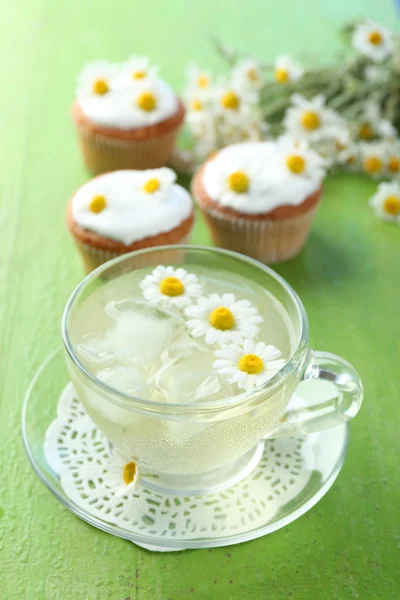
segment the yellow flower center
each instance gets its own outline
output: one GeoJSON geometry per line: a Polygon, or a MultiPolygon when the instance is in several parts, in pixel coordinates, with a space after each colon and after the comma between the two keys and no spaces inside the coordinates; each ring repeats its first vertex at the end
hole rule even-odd
{"type": "Polygon", "coordinates": [[[104,79],[98,79],[93,82],[93,84],[92,88],[94,93],[98,95],[102,95],[106,94],[109,90],[108,82],[104,79]]]}
{"type": "Polygon", "coordinates": [[[144,79],[146,76],[146,71],[144,70],[137,70],[132,72],[132,79],[137,80],[144,79]]]}
{"type": "Polygon", "coordinates": [[[240,104],[240,100],[238,96],[235,92],[231,91],[226,91],[223,95],[221,99],[221,105],[225,108],[229,110],[237,110],[240,104]]]}
{"type": "Polygon", "coordinates": [[[309,130],[315,130],[319,128],[321,124],[321,121],[319,116],[316,112],[312,111],[304,111],[302,114],[300,121],[302,126],[306,129],[309,130]]]}
{"type": "Polygon", "coordinates": [[[373,129],[369,123],[362,123],[359,128],[359,129],[358,133],[360,138],[367,140],[372,140],[375,136],[375,134],[373,129]]]}
{"type": "Polygon", "coordinates": [[[289,80],[289,74],[287,69],[279,67],[275,69],[275,78],[277,82],[283,84],[288,82],[289,80]]]}
{"type": "Polygon", "coordinates": [[[306,162],[304,158],[300,155],[295,154],[291,154],[287,156],[286,160],[286,164],[288,168],[292,173],[299,174],[303,173],[306,167],[306,162]]]}
{"type": "Polygon", "coordinates": [[[182,282],[178,278],[174,277],[167,277],[162,280],[160,284],[159,288],[162,294],[168,296],[173,297],[178,296],[183,294],[184,290],[184,286],[182,282]]]}
{"type": "Polygon", "coordinates": [[[382,34],[378,31],[374,30],[369,33],[368,38],[369,41],[372,45],[377,46],[381,44],[383,40],[382,34]]]}
{"type": "Polygon", "coordinates": [[[129,463],[125,464],[123,470],[123,474],[122,476],[125,483],[125,484],[129,485],[134,479],[136,472],[136,465],[133,461],[129,463]]]}
{"type": "Polygon", "coordinates": [[[209,80],[208,76],[204,74],[200,74],[197,79],[197,86],[202,89],[206,88],[209,84],[209,80]]]}
{"type": "Polygon", "coordinates": [[[394,173],[398,173],[400,170],[400,158],[395,156],[393,156],[389,159],[388,164],[388,168],[390,172],[394,173]]]}
{"type": "Polygon", "coordinates": [[[138,96],[136,101],[139,108],[147,112],[151,112],[155,109],[157,105],[157,101],[155,95],[150,92],[143,92],[138,96]]]}
{"type": "Polygon", "coordinates": [[[160,183],[159,179],[155,178],[150,178],[144,183],[143,188],[143,189],[146,193],[151,194],[157,191],[160,187],[160,183]]]}
{"type": "Polygon", "coordinates": [[[203,102],[200,100],[196,99],[191,102],[191,106],[192,110],[197,111],[201,111],[203,108],[203,102]]]}
{"type": "Polygon", "coordinates": [[[250,183],[249,178],[245,172],[241,171],[235,171],[229,175],[227,179],[227,183],[229,188],[237,193],[243,193],[247,191],[250,183]]]}
{"type": "Polygon", "coordinates": [[[356,159],[354,155],[351,155],[347,158],[346,163],[346,164],[350,166],[355,164],[356,159]]]}
{"type": "Polygon", "coordinates": [[[238,365],[240,370],[249,374],[252,375],[258,374],[262,372],[264,368],[263,360],[258,356],[254,354],[247,354],[242,356],[240,360],[238,365]]]}
{"type": "Polygon", "coordinates": [[[209,317],[209,321],[212,326],[216,329],[223,331],[230,330],[234,327],[235,323],[235,319],[233,314],[230,309],[221,306],[217,308],[212,311],[209,317]]]}
{"type": "Polygon", "coordinates": [[[365,159],[363,163],[364,169],[367,173],[374,174],[379,173],[382,169],[382,163],[381,159],[377,156],[370,156],[365,159]]]}
{"type": "Polygon", "coordinates": [[[97,195],[92,198],[92,199],[89,205],[90,212],[91,211],[95,213],[99,213],[103,211],[106,207],[107,205],[107,201],[104,195],[97,195]]]}
{"type": "Polygon", "coordinates": [[[247,75],[249,79],[253,82],[258,82],[259,80],[259,75],[257,69],[253,67],[252,67],[247,70],[247,75]]]}
{"type": "Polygon", "coordinates": [[[383,208],[386,213],[393,216],[396,216],[400,214],[400,197],[395,195],[390,195],[385,199],[384,203],[383,208]]]}

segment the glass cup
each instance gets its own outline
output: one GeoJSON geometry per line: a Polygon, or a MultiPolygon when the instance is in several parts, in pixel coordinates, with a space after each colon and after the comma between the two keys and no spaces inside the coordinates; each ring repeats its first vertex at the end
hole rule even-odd
{"type": "Polygon", "coordinates": [[[331,427],[349,420],[356,415],[361,405],[363,394],[362,383],[355,369],[342,358],[329,353],[310,350],[308,346],[308,321],[303,305],[294,290],[274,271],[255,260],[231,251],[207,247],[185,246],[165,246],[133,252],[106,263],[87,276],[73,292],[66,306],[62,321],[62,332],[69,372],[79,398],[88,414],[120,455],[139,464],[144,485],[160,491],[166,491],[179,495],[186,495],[213,492],[234,484],[249,474],[262,456],[264,438],[309,433],[331,427]],[[150,401],[123,393],[104,383],[87,370],[78,357],[70,336],[75,317],[83,301],[102,286],[124,274],[144,267],[153,268],[159,264],[170,265],[181,265],[190,270],[190,265],[221,269],[243,276],[265,288],[280,301],[290,318],[295,334],[296,343],[292,355],[284,367],[260,388],[223,400],[198,402],[185,404],[150,401]],[[299,383],[312,379],[325,380],[335,391],[330,399],[317,400],[314,395],[307,405],[287,407],[299,383]]]}

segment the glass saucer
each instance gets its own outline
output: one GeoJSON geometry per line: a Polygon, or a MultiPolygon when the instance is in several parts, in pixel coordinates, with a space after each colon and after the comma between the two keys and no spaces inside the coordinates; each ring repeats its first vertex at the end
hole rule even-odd
{"type": "MultiPolygon", "coordinates": [[[[207,548],[235,544],[265,535],[286,526],[312,508],[327,492],[340,472],[346,452],[349,434],[349,424],[342,424],[330,429],[308,435],[265,441],[262,457],[253,471],[242,481],[222,491],[200,496],[180,497],[154,490],[141,481],[130,495],[119,496],[109,487],[105,489],[103,481],[110,455],[109,445],[103,435],[89,419],[76,396],[68,375],[64,360],[63,349],[59,348],[47,358],[29,386],[23,407],[22,422],[23,439],[28,456],[37,475],[55,496],[72,512],[95,527],[151,550],[168,551],[192,548],[207,548]]],[[[312,394],[326,394],[330,391],[309,383],[301,385],[291,402],[301,404],[312,394]]]]}

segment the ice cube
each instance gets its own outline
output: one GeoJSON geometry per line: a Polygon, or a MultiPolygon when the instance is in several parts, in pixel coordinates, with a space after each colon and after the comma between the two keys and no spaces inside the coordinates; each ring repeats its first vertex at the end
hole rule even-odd
{"type": "Polygon", "coordinates": [[[96,371],[100,369],[117,365],[129,366],[134,365],[144,367],[143,363],[138,354],[134,351],[130,349],[113,350],[109,349],[105,349],[103,339],[90,336],[85,336],[85,343],[77,344],[76,348],[78,356],[89,370],[96,371]]]}
{"type": "Polygon", "coordinates": [[[185,320],[179,315],[150,305],[144,302],[132,300],[126,300],[119,302],[111,302],[106,305],[105,310],[114,320],[114,325],[105,332],[102,344],[102,349],[109,351],[129,350],[139,357],[148,370],[151,370],[155,362],[160,359],[160,355],[172,344],[174,340],[185,332],[185,320]]]}
{"type": "Polygon", "coordinates": [[[221,383],[219,376],[213,370],[214,354],[210,347],[185,335],[180,338],[166,351],[161,355],[162,366],[150,379],[165,396],[167,401],[173,403],[189,403],[212,399],[219,399],[233,395],[233,391],[225,389],[228,384],[221,383]]]}
{"type": "Polygon", "coordinates": [[[146,375],[141,368],[137,366],[126,367],[118,365],[120,366],[109,367],[99,371],[95,374],[100,380],[106,383],[110,386],[122,392],[133,396],[137,396],[144,399],[149,399],[153,392],[151,385],[146,381],[146,375]]]}

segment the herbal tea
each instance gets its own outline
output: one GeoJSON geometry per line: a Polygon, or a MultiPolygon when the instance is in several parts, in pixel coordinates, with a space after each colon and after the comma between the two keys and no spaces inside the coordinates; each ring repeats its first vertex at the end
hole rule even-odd
{"type": "Polygon", "coordinates": [[[138,269],[105,282],[80,304],[74,314],[70,327],[70,337],[79,360],[103,385],[89,380],[70,366],[71,376],[78,394],[88,413],[122,455],[136,460],[165,486],[183,488],[180,477],[215,472],[238,460],[236,472],[250,461],[260,438],[277,426],[299,378],[294,374],[270,392],[262,387],[288,362],[296,342],[295,330],[283,305],[266,289],[249,279],[228,271],[191,264],[186,267],[160,266],[150,269],[138,269]],[[115,390],[131,396],[133,400],[114,401],[115,390]],[[134,404],[138,398],[149,402],[144,411],[134,404]],[[235,398],[247,393],[246,402],[236,402],[235,398]],[[234,404],[221,407],[221,402],[231,399],[234,404]],[[183,414],[186,408],[195,407],[195,413],[183,414]]]}
{"type": "Polygon", "coordinates": [[[294,333],[284,308],[268,291],[242,277],[223,271],[191,266],[189,270],[159,267],[154,270],[138,270],[123,276],[105,285],[83,303],[74,321],[71,336],[79,358],[90,372],[109,385],[127,394],[158,402],[187,403],[224,399],[252,389],[268,380],[288,359],[294,344],[294,333]]]}

